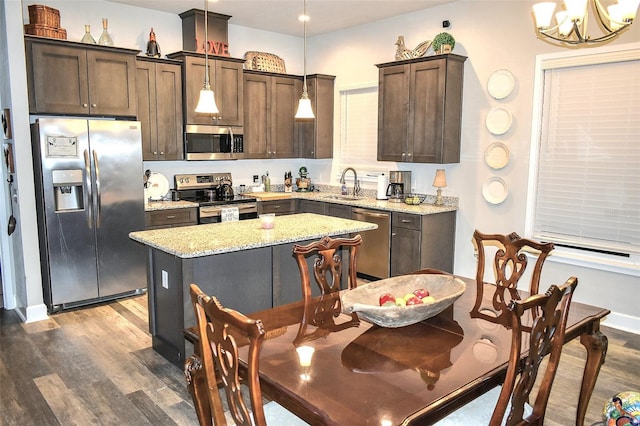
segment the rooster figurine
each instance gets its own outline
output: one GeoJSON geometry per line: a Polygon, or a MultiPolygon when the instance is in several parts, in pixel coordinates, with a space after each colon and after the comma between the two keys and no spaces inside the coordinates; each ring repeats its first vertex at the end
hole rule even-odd
{"type": "Polygon", "coordinates": [[[399,36],[397,41],[395,44],[397,47],[395,58],[397,60],[402,60],[416,58],[423,56],[431,45],[431,40],[427,40],[420,43],[412,50],[405,47],[404,38],[403,36],[399,36]]]}

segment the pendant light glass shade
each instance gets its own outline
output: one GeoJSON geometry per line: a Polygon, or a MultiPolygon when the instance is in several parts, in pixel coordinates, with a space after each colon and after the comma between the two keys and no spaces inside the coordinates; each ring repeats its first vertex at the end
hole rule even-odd
{"type": "Polygon", "coordinates": [[[219,111],[215,101],[214,93],[211,88],[209,79],[208,56],[208,0],[205,0],[204,28],[205,38],[204,42],[205,58],[205,74],[204,85],[200,92],[198,103],[195,109],[195,113],[210,114],[217,114],[219,111]]]}
{"type": "Polygon", "coordinates": [[[311,102],[306,91],[304,91],[299,102],[298,108],[295,117],[297,119],[311,119],[315,118],[314,114],[312,109],[311,102]]]}
{"type": "Polygon", "coordinates": [[[303,21],[304,35],[304,54],[303,71],[304,75],[303,80],[303,91],[299,103],[298,109],[295,116],[296,119],[314,119],[315,117],[312,109],[311,102],[308,95],[307,88],[306,72],[307,40],[306,23],[309,19],[309,18],[306,12],[306,0],[303,0],[303,15],[299,18],[303,21]]]}
{"type": "Polygon", "coordinates": [[[209,84],[207,82],[200,91],[199,100],[195,110],[196,113],[211,114],[215,114],[219,113],[219,111],[214,98],[214,93],[211,89],[209,84]]]}

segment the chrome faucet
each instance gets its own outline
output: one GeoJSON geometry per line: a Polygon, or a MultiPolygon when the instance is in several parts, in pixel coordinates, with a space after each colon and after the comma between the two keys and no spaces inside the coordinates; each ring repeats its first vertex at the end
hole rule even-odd
{"type": "Polygon", "coordinates": [[[346,172],[350,170],[354,173],[354,178],[353,197],[359,196],[358,195],[360,191],[360,186],[356,170],[352,167],[348,167],[343,170],[342,175],[340,179],[340,183],[344,185],[345,183],[345,176],[346,172]]]}

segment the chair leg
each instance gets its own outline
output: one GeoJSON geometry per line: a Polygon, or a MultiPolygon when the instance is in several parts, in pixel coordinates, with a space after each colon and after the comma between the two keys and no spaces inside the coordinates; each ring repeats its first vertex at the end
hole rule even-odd
{"type": "Polygon", "coordinates": [[[212,416],[209,403],[206,376],[200,358],[195,355],[191,355],[185,362],[184,372],[187,383],[187,388],[192,398],[200,426],[212,426],[212,416]]]}

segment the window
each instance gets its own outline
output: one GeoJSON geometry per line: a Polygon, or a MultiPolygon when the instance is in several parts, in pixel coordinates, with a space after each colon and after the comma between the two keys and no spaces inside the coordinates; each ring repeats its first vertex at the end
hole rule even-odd
{"type": "Polygon", "coordinates": [[[612,50],[595,49],[583,54],[574,52],[564,56],[554,55],[539,57],[536,84],[537,96],[533,122],[532,159],[536,159],[536,164],[532,166],[532,180],[536,187],[529,199],[528,229],[534,238],[544,241],[553,241],[558,247],[567,247],[603,257],[612,256],[621,258],[623,263],[634,265],[637,270],[640,251],[640,49],[636,43],[632,48],[612,50]]]}
{"type": "Polygon", "coordinates": [[[377,85],[343,90],[340,91],[340,164],[355,165],[375,164],[377,160],[377,116],[378,90],[377,85]]]}

